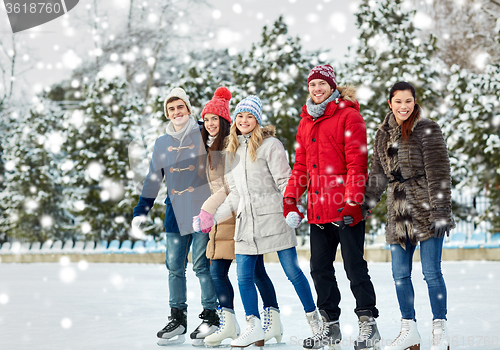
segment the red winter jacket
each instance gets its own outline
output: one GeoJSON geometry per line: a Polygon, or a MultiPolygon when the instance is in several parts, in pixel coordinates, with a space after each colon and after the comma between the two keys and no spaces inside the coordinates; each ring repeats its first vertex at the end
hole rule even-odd
{"type": "Polygon", "coordinates": [[[323,115],[315,120],[309,115],[305,105],[302,112],[296,139],[297,140],[295,162],[284,196],[294,198],[298,201],[307,188],[307,213],[309,224],[319,224],[342,220],[337,210],[345,205],[345,201],[363,202],[365,184],[367,177],[367,163],[368,159],[367,150],[366,125],[359,111],[359,105],[355,98],[355,89],[351,87],[337,87],[341,96],[328,104],[323,115]]]}

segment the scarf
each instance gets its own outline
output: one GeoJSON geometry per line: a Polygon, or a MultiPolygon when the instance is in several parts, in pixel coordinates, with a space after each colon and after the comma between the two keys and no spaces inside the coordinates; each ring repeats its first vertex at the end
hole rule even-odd
{"type": "Polygon", "coordinates": [[[174,125],[170,122],[167,126],[166,131],[167,134],[171,136],[178,141],[182,146],[182,142],[186,135],[196,128],[198,128],[198,126],[197,122],[194,117],[190,115],[188,121],[184,127],[179,131],[175,131],[174,125]]]}
{"type": "Polygon", "coordinates": [[[207,143],[207,147],[211,147],[213,143],[217,136],[217,135],[214,136],[208,135],[208,139],[206,145],[207,143]]]}
{"type": "Polygon", "coordinates": [[[306,103],[307,112],[315,119],[320,117],[323,115],[327,105],[329,102],[333,101],[340,96],[339,90],[335,90],[328,99],[319,104],[315,104],[310,97],[306,103]]]}

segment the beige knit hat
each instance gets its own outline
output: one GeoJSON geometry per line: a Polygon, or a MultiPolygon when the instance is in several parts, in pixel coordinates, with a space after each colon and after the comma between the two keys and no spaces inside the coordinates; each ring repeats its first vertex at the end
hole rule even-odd
{"type": "Polygon", "coordinates": [[[171,97],[177,97],[184,101],[190,113],[192,112],[192,108],[190,103],[189,98],[186,93],[182,88],[178,87],[173,89],[172,90],[167,96],[164,101],[164,112],[166,117],[168,118],[167,107],[166,108],[167,102],[171,97]]]}

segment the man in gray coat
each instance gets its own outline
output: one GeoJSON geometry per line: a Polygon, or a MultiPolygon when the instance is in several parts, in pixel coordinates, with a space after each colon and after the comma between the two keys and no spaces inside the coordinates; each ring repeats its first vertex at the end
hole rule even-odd
{"type": "Polygon", "coordinates": [[[165,99],[165,115],[170,121],[165,134],[156,140],[149,168],[138,204],[134,209],[132,226],[137,227],[144,219],[153,205],[164,177],[166,182],[168,193],[166,200],[165,226],[167,243],[166,256],[166,266],[169,272],[169,304],[171,308],[170,322],[157,334],[159,345],[169,345],[183,342],[187,327],[187,313],[186,272],[188,253],[191,248],[192,253],[193,269],[200,282],[203,311],[199,316],[203,321],[190,335],[194,345],[203,345],[203,339],[216,330],[219,325],[219,319],[216,311],[218,307],[214,285],[209,270],[209,261],[206,257],[206,248],[209,237],[201,232],[192,232],[192,218],[200,212],[201,206],[210,195],[210,189],[203,169],[206,159],[206,153],[201,136],[199,124],[191,114],[191,106],[188,96],[182,88],[174,88],[165,99]]]}

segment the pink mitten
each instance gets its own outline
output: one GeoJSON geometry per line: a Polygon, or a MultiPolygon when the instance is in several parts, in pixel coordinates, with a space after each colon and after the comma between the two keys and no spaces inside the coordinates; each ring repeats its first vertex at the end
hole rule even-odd
{"type": "Polygon", "coordinates": [[[202,209],[200,212],[199,216],[200,220],[200,224],[201,232],[205,233],[209,233],[211,229],[214,225],[215,224],[214,219],[214,215],[211,214],[202,209]]]}

